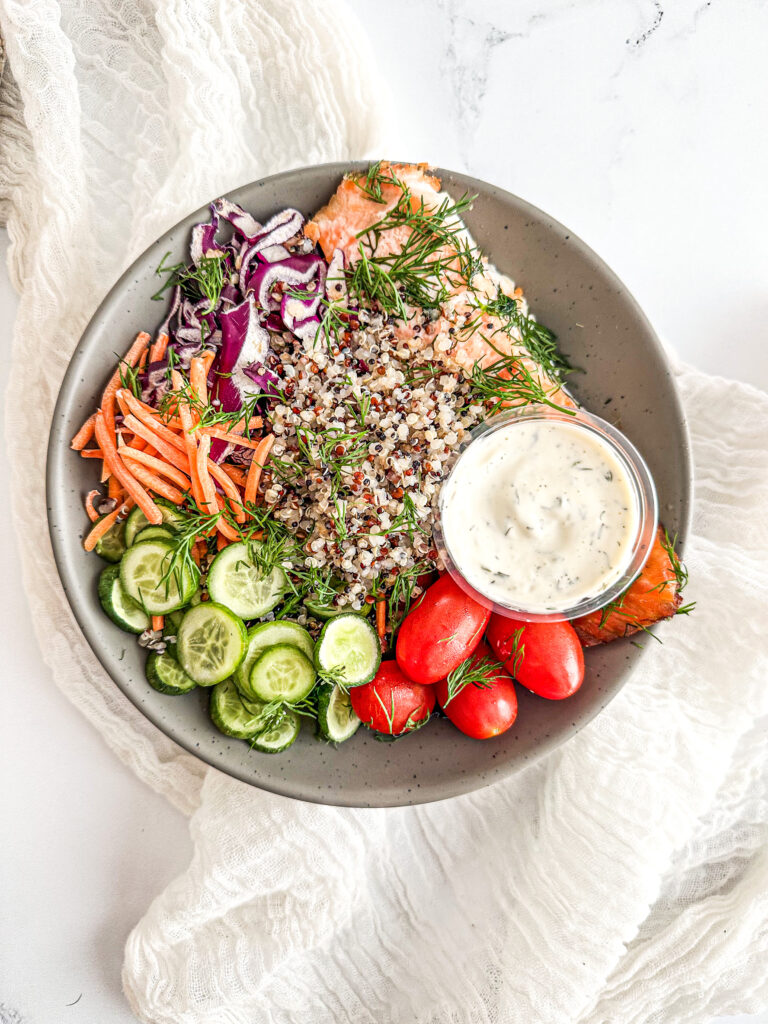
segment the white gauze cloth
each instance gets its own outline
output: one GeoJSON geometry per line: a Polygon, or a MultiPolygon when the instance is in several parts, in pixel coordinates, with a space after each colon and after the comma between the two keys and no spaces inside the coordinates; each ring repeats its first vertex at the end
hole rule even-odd
{"type": "Polygon", "coordinates": [[[46,659],[58,683],[135,773],[189,814],[194,854],[188,871],[155,899],[127,942],[123,981],[130,1006],[146,1024],[537,1024],[707,1021],[713,1014],[756,1011],[768,1002],[768,794],[764,744],[768,705],[766,626],[768,619],[768,398],[752,388],[680,368],[677,375],[689,419],[697,472],[694,529],[687,551],[695,613],[658,629],[662,639],[612,704],[589,726],[542,763],[489,789],[444,803],[398,810],[348,810],[307,805],[259,792],[206,767],[166,739],[129,704],[101,669],[73,621],[48,548],[43,480],[48,421],[67,360],[101,295],[142,248],[190,209],[245,181],[294,165],[397,151],[388,104],[370,49],[348,7],[337,0],[288,4],[273,0],[89,0],[0,0],[0,20],[15,81],[6,79],[0,99],[0,209],[12,237],[11,272],[22,297],[15,333],[7,428],[24,577],[46,659]]]}

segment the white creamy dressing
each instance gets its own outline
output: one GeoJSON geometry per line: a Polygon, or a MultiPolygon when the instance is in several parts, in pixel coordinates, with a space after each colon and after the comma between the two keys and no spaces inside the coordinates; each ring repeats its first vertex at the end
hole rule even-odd
{"type": "Polygon", "coordinates": [[[442,530],[446,546],[461,575],[479,592],[505,606],[534,613],[565,611],[587,598],[602,593],[625,573],[631,561],[641,519],[630,475],[613,449],[595,433],[577,424],[556,419],[526,420],[521,418],[477,439],[463,452],[445,486],[442,498],[442,530]]]}

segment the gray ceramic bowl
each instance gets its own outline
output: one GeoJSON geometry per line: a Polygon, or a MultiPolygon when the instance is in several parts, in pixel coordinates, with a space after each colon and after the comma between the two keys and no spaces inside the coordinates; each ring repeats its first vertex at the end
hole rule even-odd
{"type": "MultiPolygon", "coordinates": [[[[275,756],[261,754],[216,732],[207,715],[205,689],[183,697],[165,696],[153,691],[144,679],[144,652],[104,616],[97,599],[96,582],[103,563],[80,547],[86,523],[81,496],[94,485],[94,466],[69,451],[69,439],[95,406],[118,351],[124,351],[139,328],[151,330],[162,320],[164,307],[150,299],[158,284],[153,272],[168,250],[175,261],[187,258],[189,228],[208,214],[205,209],[196,211],[153,244],[116,283],[91,320],[71,360],[55,409],[48,454],[47,480],[50,530],[59,571],[73,611],[90,645],[118,687],[163,732],[204,761],[248,783],[287,796],[324,803],[357,806],[404,805],[446,798],[488,785],[528,765],[568,739],[605,707],[646,652],[624,640],[586,652],[587,674],[580,692],[564,702],[548,702],[519,689],[519,719],[507,734],[488,742],[471,741],[443,719],[393,744],[377,742],[364,728],[337,750],[316,741],[308,726],[288,753],[275,756]]],[[[572,362],[587,372],[572,377],[572,389],[583,404],[619,426],[641,450],[655,478],[664,524],[683,541],[688,526],[691,472],[687,434],[680,402],[661,346],[636,302],[612,272],[583,242],[549,216],[503,190],[460,174],[438,170],[445,187],[455,196],[467,191],[478,195],[467,220],[472,233],[497,265],[521,284],[535,314],[556,333],[572,362]]],[[[310,215],[331,196],[348,165],[332,164],[287,172],[237,189],[229,195],[261,220],[289,204],[310,215]]]]}

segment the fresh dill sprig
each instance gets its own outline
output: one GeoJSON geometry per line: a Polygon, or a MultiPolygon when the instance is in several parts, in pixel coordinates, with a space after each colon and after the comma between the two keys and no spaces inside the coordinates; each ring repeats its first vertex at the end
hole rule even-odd
{"type": "Polygon", "coordinates": [[[178,284],[186,297],[196,301],[206,299],[208,304],[202,315],[212,313],[218,305],[223,288],[226,282],[228,266],[228,258],[225,253],[202,257],[198,264],[188,266],[183,263],[165,265],[170,252],[166,252],[154,273],[159,276],[166,275],[166,279],[152,298],[156,300],[162,299],[166,291],[178,284]]]}
{"type": "Polygon", "coordinates": [[[122,359],[119,359],[119,376],[121,387],[132,392],[135,398],[141,398],[141,386],[139,380],[139,375],[140,371],[137,367],[133,367],[122,359]]]}
{"type": "Polygon", "coordinates": [[[390,631],[395,633],[410,610],[419,577],[433,570],[433,562],[424,559],[407,568],[399,569],[387,600],[387,619],[390,631]]]}
{"type": "Polygon", "coordinates": [[[220,510],[215,513],[202,512],[194,503],[187,506],[174,506],[174,534],[169,540],[170,550],[164,560],[165,570],[159,585],[165,584],[167,589],[173,577],[177,585],[181,591],[185,573],[191,573],[196,577],[198,569],[191,553],[195,542],[215,528],[222,516],[231,521],[225,510],[220,510]]]}
{"type": "Polygon", "coordinates": [[[478,658],[470,656],[448,675],[446,679],[447,687],[447,699],[442,707],[446,707],[467,685],[473,685],[480,689],[487,689],[492,688],[496,679],[500,674],[499,664],[486,657],[478,658]]]}
{"type": "Polygon", "coordinates": [[[365,177],[355,176],[352,179],[360,191],[373,201],[383,205],[386,201],[383,193],[382,185],[391,184],[404,190],[406,186],[395,175],[391,169],[385,172],[382,167],[382,161],[377,161],[370,165],[365,177]]]}
{"type": "Polygon", "coordinates": [[[504,406],[516,406],[530,404],[542,404],[571,415],[575,415],[575,410],[558,405],[550,396],[557,388],[548,390],[519,359],[504,354],[486,338],[485,339],[499,354],[499,358],[487,366],[482,366],[479,362],[475,362],[469,376],[469,384],[474,400],[490,406],[487,414],[492,415],[504,406]]]}

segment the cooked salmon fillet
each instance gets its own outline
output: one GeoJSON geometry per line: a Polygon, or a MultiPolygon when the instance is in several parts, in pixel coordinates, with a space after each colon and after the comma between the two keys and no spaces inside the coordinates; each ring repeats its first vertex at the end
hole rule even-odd
{"type": "Polygon", "coordinates": [[[681,603],[677,577],[668,551],[665,547],[663,529],[659,527],[649,558],[641,574],[616,604],[574,620],[573,625],[583,645],[587,647],[603,643],[618,637],[632,635],[660,620],[675,615],[681,603]]]}
{"type": "MultiPolygon", "coordinates": [[[[578,403],[532,357],[519,338],[504,330],[501,320],[486,314],[476,317],[468,290],[455,280],[450,283],[450,295],[435,318],[426,322],[422,311],[414,308],[409,319],[400,323],[397,334],[420,348],[432,345],[436,358],[461,367],[469,374],[474,366],[488,367],[499,360],[499,353],[516,358],[518,365],[544,386],[550,400],[561,406],[576,408],[578,403]],[[471,320],[475,325],[469,334],[456,326],[471,320]]],[[[402,183],[412,196],[412,205],[436,209],[445,199],[440,180],[430,173],[427,164],[410,165],[381,163],[379,176],[382,203],[366,194],[366,173],[347,174],[330,200],[305,227],[305,234],[319,244],[327,259],[341,249],[349,265],[359,259],[360,236],[387,215],[397,203],[403,190],[387,177],[402,183]]],[[[585,647],[632,634],[676,613],[681,601],[675,567],[663,541],[664,533],[660,527],[643,573],[625,593],[621,604],[608,613],[598,611],[573,623],[585,647]]],[[[486,262],[485,269],[473,282],[473,287],[491,297],[498,290],[517,300],[522,310],[526,312],[522,290],[486,262]]],[[[380,256],[399,252],[408,236],[408,228],[401,227],[383,232],[374,253],[380,256]]]]}

